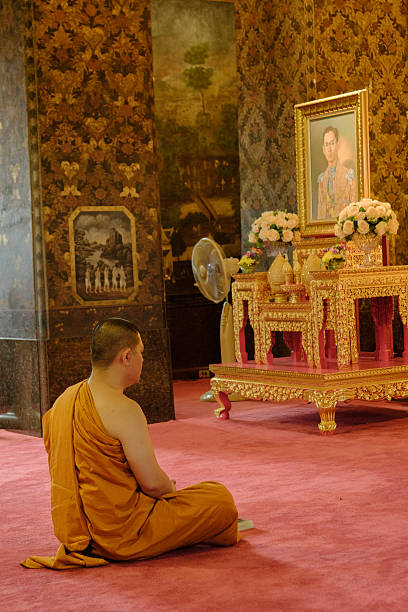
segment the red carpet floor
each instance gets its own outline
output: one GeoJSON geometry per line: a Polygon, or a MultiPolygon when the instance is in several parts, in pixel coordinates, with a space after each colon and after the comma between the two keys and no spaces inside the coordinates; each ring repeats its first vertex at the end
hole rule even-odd
{"type": "Polygon", "coordinates": [[[220,480],[233,492],[241,517],[254,519],[255,529],[246,532],[238,546],[229,549],[189,548],[150,561],[116,564],[101,568],[63,571],[25,570],[18,563],[30,554],[53,554],[57,547],[50,518],[47,462],[41,439],[0,430],[1,531],[0,606],[3,612],[95,611],[99,612],[180,610],[187,611],[360,611],[391,612],[408,610],[408,402],[362,402],[340,406],[337,413],[338,432],[332,437],[321,437],[317,429],[318,417],[313,405],[291,404],[276,406],[259,402],[233,403],[230,421],[216,421],[213,415],[214,404],[198,402],[200,394],[208,387],[208,381],[175,382],[177,420],[150,426],[159,461],[180,487],[205,479],[220,480]]]}

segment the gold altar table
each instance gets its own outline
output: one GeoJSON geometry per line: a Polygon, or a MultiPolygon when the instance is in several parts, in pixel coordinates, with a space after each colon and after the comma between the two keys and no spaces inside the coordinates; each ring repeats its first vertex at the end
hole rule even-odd
{"type": "MultiPolygon", "coordinates": [[[[324,328],[326,318],[331,321],[330,327],[334,328],[335,342],[337,349],[337,362],[339,369],[351,363],[357,363],[359,356],[358,346],[359,342],[356,315],[356,300],[363,298],[389,298],[398,297],[399,314],[405,329],[408,322],[408,266],[387,266],[381,267],[351,269],[343,268],[336,271],[322,271],[310,273],[313,279],[310,284],[310,298],[312,313],[314,358],[316,367],[324,366],[326,362],[323,352],[322,332],[324,328]]],[[[383,311],[390,310],[382,316],[388,320],[386,325],[384,321],[374,319],[376,330],[376,342],[385,343],[390,335],[385,327],[392,327],[393,305],[392,299],[384,304],[383,311]]],[[[388,352],[393,352],[391,346],[388,352]]]]}
{"type": "MultiPolygon", "coordinates": [[[[356,300],[363,298],[398,298],[398,308],[404,328],[404,336],[407,335],[408,315],[408,266],[383,266],[379,267],[352,269],[344,268],[334,271],[311,272],[310,297],[308,302],[278,304],[271,301],[273,296],[267,281],[266,273],[240,274],[235,276],[235,281],[232,287],[235,344],[236,358],[240,364],[248,361],[245,343],[245,325],[250,321],[254,334],[254,356],[256,364],[268,363],[268,337],[271,332],[280,331],[301,331],[303,347],[310,365],[312,357],[315,367],[326,366],[324,331],[328,329],[333,330],[337,352],[337,363],[340,368],[358,361],[359,355],[358,323],[356,317],[356,300]],[[311,337],[305,338],[308,329],[311,337]]],[[[382,321],[376,321],[376,342],[384,342],[388,333],[382,321]]],[[[392,324],[392,318],[388,315],[388,329],[392,324]]],[[[404,353],[404,359],[408,359],[408,346],[404,353]]],[[[392,308],[392,301],[388,301],[386,309],[392,308]]]]}
{"type": "Polygon", "coordinates": [[[235,276],[232,292],[233,298],[234,328],[237,363],[209,365],[215,375],[210,383],[218,404],[216,415],[222,419],[229,418],[230,403],[227,396],[234,391],[245,398],[279,402],[294,399],[315,402],[321,418],[319,428],[322,433],[332,433],[336,427],[335,410],[337,402],[358,399],[372,400],[408,397],[408,266],[381,266],[373,268],[343,269],[335,271],[311,272],[310,297],[307,302],[277,304],[272,302],[273,296],[267,282],[266,273],[240,274],[235,276]],[[359,336],[356,308],[357,300],[370,297],[376,338],[376,351],[370,355],[359,354],[359,336]],[[392,324],[395,297],[398,297],[398,307],[404,330],[404,351],[402,357],[394,358],[392,342],[392,324]],[[292,358],[273,358],[271,352],[275,330],[292,335],[292,358]],[[255,360],[248,361],[245,343],[245,327],[249,319],[254,332],[255,360]],[[327,329],[332,332],[337,350],[334,360],[328,357],[325,337],[327,329]],[[303,352],[307,358],[302,360],[303,352]]]}

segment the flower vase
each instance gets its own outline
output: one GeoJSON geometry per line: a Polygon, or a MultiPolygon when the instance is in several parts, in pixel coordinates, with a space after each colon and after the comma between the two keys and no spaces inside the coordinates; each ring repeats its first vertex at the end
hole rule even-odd
{"type": "Polygon", "coordinates": [[[357,248],[364,253],[364,260],[359,266],[364,268],[367,267],[372,267],[376,265],[376,264],[372,257],[372,253],[377,249],[380,243],[381,237],[371,234],[366,234],[354,233],[353,240],[357,248]]]}
{"type": "Polygon", "coordinates": [[[263,244],[264,249],[267,256],[276,258],[277,255],[283,255],[286,251],[288,247],[288,244],[282,241],[264,241],[263,244]]]}

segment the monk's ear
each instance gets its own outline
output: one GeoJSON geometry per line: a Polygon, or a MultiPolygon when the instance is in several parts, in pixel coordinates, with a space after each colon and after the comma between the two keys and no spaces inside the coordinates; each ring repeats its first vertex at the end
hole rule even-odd
{"type": "Polygon", "coordinates": [[[119,353],[120,361],[123,365],[127,365],[130,363],[132,355],[132,351],[130,347],[121,350],[120,355],[119,353]]]}

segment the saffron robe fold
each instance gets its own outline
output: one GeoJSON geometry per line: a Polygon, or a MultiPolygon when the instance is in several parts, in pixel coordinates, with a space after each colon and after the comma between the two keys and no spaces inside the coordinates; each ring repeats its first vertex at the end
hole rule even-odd
{"type": "Polygon", "coordinates": [[[232,496],[221,483],[204,482],[155,499],[143,493],[126,459],[120,441],[110,436],[104,427],[95,406],[87,380],[66,389],[43,417],[44,441],[48,456],[51,484],[51,509],[55,535],[61,543],[55,557],[32,556],[22,562],[23,567],[61,569],[106,565],[109,560],[128,560],[150,558],[180,547],[201,543],[226,546],[235,544],[239,539],[237,527],[237,512],[232,496]]]}

